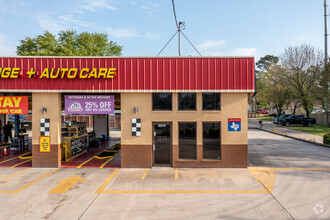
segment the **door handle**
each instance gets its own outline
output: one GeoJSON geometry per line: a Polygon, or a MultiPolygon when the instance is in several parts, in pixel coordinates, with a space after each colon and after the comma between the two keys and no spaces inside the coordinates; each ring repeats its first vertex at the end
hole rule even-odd
{"type": "Polygon", "coordinates": [[[155,151],[155,144],[153,144],[153,151],[155,151]]]}

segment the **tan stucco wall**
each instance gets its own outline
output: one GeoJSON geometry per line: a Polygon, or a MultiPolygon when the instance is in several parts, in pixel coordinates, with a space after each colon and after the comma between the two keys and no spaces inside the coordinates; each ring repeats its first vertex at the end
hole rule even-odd
{"type": "Polygon", "coordinates": [[[221,144],[247,144],[247,103],[248,93],[225,93],[221,94],[221,111],[202,111],[202,93],[197,93],[197,111],[178,111],[178,94],[173,92],[172,99],[172,111],[152,111],[152,93],[121,93],[121,110],[122,144],[127,145],[152,145],[152,122],[173,122],[172,126],[173,136],[173,145],[178,145],[178,122],[197,122],[197,145],[202,144],[202,122],[212,121],[216,122],[221,121],[221,144]],[[131,133],[131,118],[141,118],[142,128],[141,127],[141,137],[134,137],[131,133]],[[242,128],[240,132],[228,132],[228,118],[241,118],[242,128]],[[138,113],[134,115],[134,107],[138,107],[138,113]]]}
{"type": "Polygon", "coordinates": [[[51,144],[61,144],[61,93],[32,93],[32,135],[32,144],[39,144],[40,128],[40,118],[50,118],[50,130],[51,144]],[[43,106],[47,108],[47,112],[43,114],[41,110],[43,106]]]}

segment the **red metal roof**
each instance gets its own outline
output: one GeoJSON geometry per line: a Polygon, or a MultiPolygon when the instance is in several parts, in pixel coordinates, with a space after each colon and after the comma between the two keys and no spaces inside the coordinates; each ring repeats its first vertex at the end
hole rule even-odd
{"type": "Polygon", "coordinates": [[[0,68],[20,68],[20,77],[16,79],[4,78],[0,78],[0,92],[179,92],[183,91],[200,92],[255,92],[254,58],[218,57],[2,57],[0,60],[0,68]],[[43,78],[39,78],[45,68],[76,68],[80,70],[83,68],[116,68],[116,73],[114,78],[110,79],[86,79],[76,78],[72,79],[64,78],[51,79],[43,78]],[[29,78],[26,72],[30,71],[32,67],[37,73],[33,78],[29,78]]]}

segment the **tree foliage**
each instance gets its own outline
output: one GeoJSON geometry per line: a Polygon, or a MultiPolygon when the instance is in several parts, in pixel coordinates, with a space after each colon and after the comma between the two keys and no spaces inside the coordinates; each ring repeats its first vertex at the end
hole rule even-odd
{"type": "Polygon", "coordinates": [[[319,70],[322,68],[323,60],[323,56],[321,52],[316,50],[315,48],[309,45],[300,45],[302,46],[288,47],[286,48],[283,55],[281,57],[281,63],[285,70],[282,75],[285,79],[292,87],[300,100],[303,107],[306,112],[307,117],[309,117],[309,114],[313,107],[314,101],[313,90],[314,90],[321,75],[319,70]]]}
{"type": "Polygon", "coordinates": [[[257,89],[256,102],[258,106],[258,107],[265,108],[269,107],[272,103],[268,96],[269,93],[268,88],[268,80],[267,82],[268,75],[268,71],[270,67],[277,65],[279,58],[275,56],[271,55],[267,55],[265,56],[260,58],[260,59],[256,64],[257,68],[255,72],[256,72],[256,79],[257,89]]]}
{"type": "Polygon", "coordinates": [[[47,31],[43,32],[45,33],[32,38],[26,36],[24,40],[20,40],[20,44],[17,48],[17,55],[24,56],[120,56],[122,51],[122,46],[116,45],[118,44],[108,39],[108,35],[101,33],[92,33],[84,32],[79,34],[75,31],[71,30],[68,30],[59,32],[57,37],[47,31]]]}

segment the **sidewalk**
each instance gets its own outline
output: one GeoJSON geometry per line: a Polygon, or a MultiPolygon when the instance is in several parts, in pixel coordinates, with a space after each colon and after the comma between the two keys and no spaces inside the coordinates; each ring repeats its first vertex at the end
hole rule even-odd
{"type": "MultiPolygon", "coordinates": [[[[315,142],[323,144],[323,137],[311,134],[293,130],[283,127],[280,125],[272,123],[274,122],[263,120],[263,124],[262,129],[265,130],[274,132],[286,135],[297,138],[315,142]]],[[[259,121],[260,119],[249,118],[248,121],[248,128],[260,128],[259,123],[259,121]]]]}

